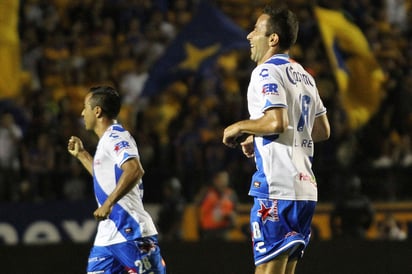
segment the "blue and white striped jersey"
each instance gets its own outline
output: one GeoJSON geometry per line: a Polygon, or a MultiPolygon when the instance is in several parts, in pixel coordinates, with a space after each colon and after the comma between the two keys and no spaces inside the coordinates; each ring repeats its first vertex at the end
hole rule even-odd
{"type": "Polygon", "coordinates": [[[256,171],[252,179],[249,195],[256,197],[289,200],[308,200],[317,201],[317,187],[315,177],[312,168],[312,160],[314,152],[314,145],[311,135],[315,117],[327,112],[321,100],[313,77],[299,64],[291,59],[285,54],[276,54],[264,63],[257,66],[252,73],[247,96],[250,119],[257,119],[263,116],[265,110],[275,107],[287,108],[289,121],[289,126],[285,132],[268,136],[255,136],[254,140],[255,152],[256,171]]]}
{"type": "MultiPolygon", "coordinates": [[[[137,238],[156,235],[157,231],[151,217],[145,210],[142,203],[143,191],[143,185],[141,180],[131,191],[116,203],[108,219],[99,222],[99,223],[94,245],[99,246],[104,246],[136,239],[137,238]]],[[[94,158],[93,167],[94,190],[97,202],[101,206],[114,189],[122,173],[121,165],[130,158],[139,158],[137,146],[135,141],[128,131],[126,131],[120,124],[115,124],[108,128],[99,141],[94,158]]]]}

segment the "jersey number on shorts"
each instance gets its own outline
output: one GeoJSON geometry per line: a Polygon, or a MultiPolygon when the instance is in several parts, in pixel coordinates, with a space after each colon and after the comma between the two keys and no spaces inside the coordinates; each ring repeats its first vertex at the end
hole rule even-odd
{"type": "MultiPolygon", "coordinates": [[[[253,222],[252,225],[253,238],[256,240],[261,238],[262,236],[259,224],[258,222],[253,222]]],[[[261,253],[266,251],[266,249],[265,247],[261,248],[266,244],[262,241],[258,241],[257,243],[256,241],[255,247],[256,251],[261,253]]]]}
{"type": "MultiPolygon", "coordinates": [[[[150,262],[148,257],[144,257],[140,260],[135,261],[135,265],[138,269],[138,273],[145,273],[145,271],[151,269],[152,267],[151,263],[150,262]]],[[[152,273],[147,273],[150,274],[152,273]]]]}

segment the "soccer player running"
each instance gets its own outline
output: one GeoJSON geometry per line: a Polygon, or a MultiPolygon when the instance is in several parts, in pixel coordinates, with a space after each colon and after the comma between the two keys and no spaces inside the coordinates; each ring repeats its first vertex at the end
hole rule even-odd
{"type": "Polygon", "coordinates": [[[236,147],[239,142],[243,152],[247,157],[254,157],[257,169],[252,178],[249,194],[254,197],[254,203],[250,213],[255,269],[256,274],[273,274],[294,273],[297,263],[309,241],[311,223],[317,199],[317,185],[311,166],[315,143],[329,138],[330,128],[325,108],[318,93],[313,77],[299,64],[291,59],[288,54],[291,47],[297,39],[298,23],[296,15],[286,8],[276,9],[267,5],[258,18],[253,31],[248,34],[247,38],[250,42],[251,50],[251,59],[258,64],[252,73],[247,95],[250,119],[239,121],[225,128],[223,135],[223,143],[230,147],[236,147]],[[243,135],[248,136],[243,141],[239,141],[243,135]]]}
{"type": "Polygon", "coordinates": [[[78,137],[72,136],[68,142],[68,152],[78,159],[93,177],[95,196],[99,207],[94,211],[94,216],[99,222],[95,240],[89,256],[87,269],[87,273],[152,273],[161,274],[165,273],[165,265],[160,253],[157,237],[157,231],[150,215],[145,211],[142,201],[143,192],[142,177],[144,173],[140,160],[136,143],[132,136],[115,120],[120,111],[121,103],[119,95],[115,89],[105,86],[91,88],[84,101],[84,108],[81,115],[84,119],[86,130],[92,130],[100,138],[93,158],[85,149],[82,142],[78,137]]]}

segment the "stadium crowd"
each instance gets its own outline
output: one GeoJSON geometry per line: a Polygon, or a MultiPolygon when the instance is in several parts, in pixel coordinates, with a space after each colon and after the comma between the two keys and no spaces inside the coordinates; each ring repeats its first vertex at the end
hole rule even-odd
{"type": "MultiPolygon", "coordinates": [[[[42,201],[54,199],[92,199],[92,185],[88,174],[84,173],[66,151],[67,141],[71,135],[80,135],[89,146],[89,152],[96,146],[97,138],[84,130],[80,114],[83,107],[82,97],[89,87],[103,83],[112,85],[119,90],[124,100],[124,108],[120,119],[131,131],[136,138],[144,168],[145,198],[148,202],[159,202],[161,184],[173,176],[180,179],[187,202],[191,200],[214,171],[224,168],[229,172],[231,182],[241,201],[249,201],[247,195],[250,175],[254,170],[254,164],[237,150],[229,150],[221,143],[223,128],[230,123],[247,117],[245,98],[250,72],[254,65],[249,59],[249,49],[239,50],[223,55],[199,81],[186,76],[152,97],[143,99],[140,95],[149,70],[182,28],[189,22],[196,10],[197,0],[172,0],[167,8],[155,4],[168,1],[134,0],[22,0],[20,10],[19,25],[22,65],[28,75],[20,96],[14,100],[1,102],[0,136],[1,158],[0,200],[5,201],[42,201]]],[[[394,200],[411,199],[412,188],[408,181],[412,172],[412,68],[412,6],[411,1],[382,0],[378,1],[322,1],[341,5],[363,31],[385,74],[385,95],[379,110],[364,127],[353,131],[346,127],[345,113],[341,106],[333,75],[323,47],[316,20],[307,1],[287,1],[297,13],[301,21],[298,43],[290,55],[309,69],[317,79],[321,95],[327,107],[332,129],[331,141],[317,145],[314,165],[318,178],[320,201],[330,201],[334,199],[348,176],[356,174],[362,177],[363,191],[373,200],[394,200]]],[[[263,6],[266,1],[219,0],[211,1],[248,32],[255,21],[253,17],[263,6]],[[235,15],[240,10],[249,15],[240,17],[235,15]]]]}

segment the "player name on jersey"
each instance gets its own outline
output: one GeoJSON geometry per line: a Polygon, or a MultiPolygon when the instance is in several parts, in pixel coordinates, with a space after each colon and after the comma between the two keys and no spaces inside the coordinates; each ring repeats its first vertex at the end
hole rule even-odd
{"type": "Polygon", "coordinates": [[[313,146],[313,140],[311,139],[304,139],[299,141],[295,139],[294,141],[294,145],[295,147],[299,147],[312,148],[313,146]]]}

